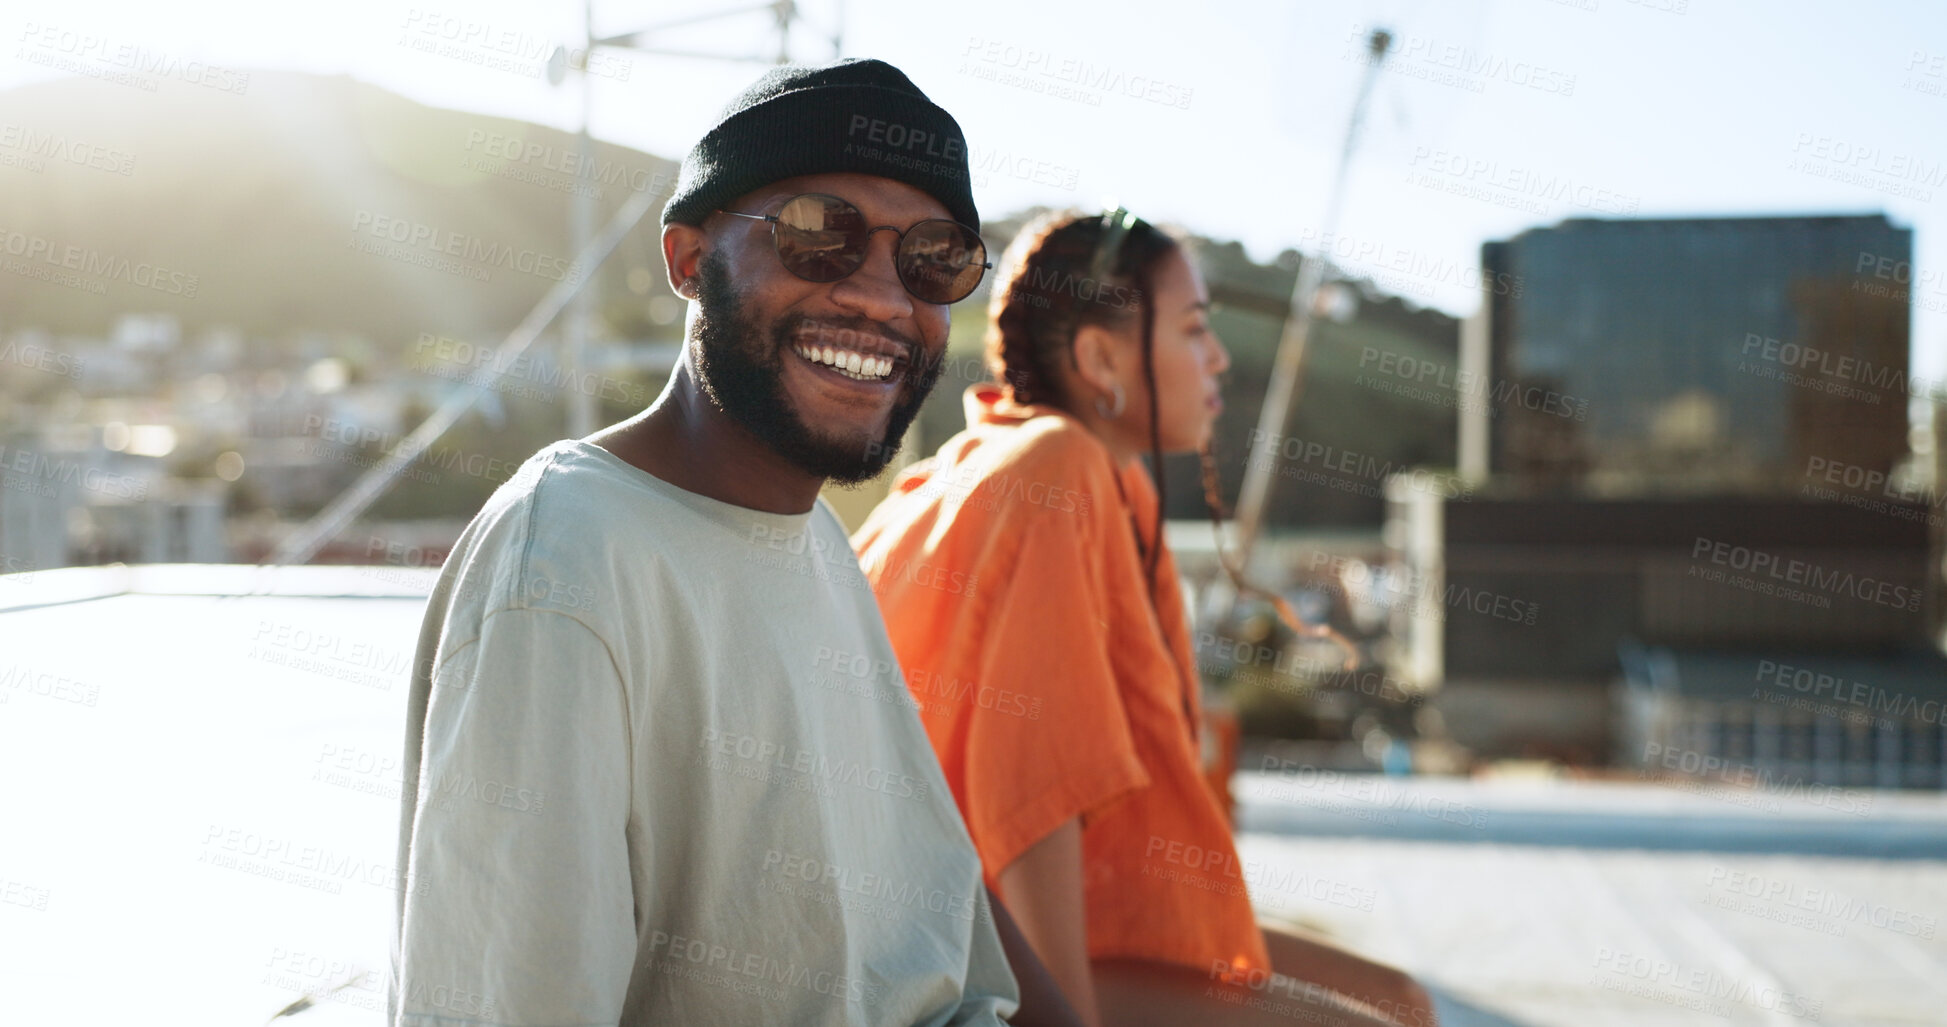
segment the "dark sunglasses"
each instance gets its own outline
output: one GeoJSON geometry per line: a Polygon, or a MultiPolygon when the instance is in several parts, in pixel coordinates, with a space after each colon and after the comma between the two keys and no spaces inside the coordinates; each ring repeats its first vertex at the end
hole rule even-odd
{"type": "Polygon", "coordinates": [[[789,198],[776,216],[722,210],[717,213],[770,222],[776,254],[785,268],[801,279],[822,283],[836,282],[852,274],[863,264],[871,236],[878,231],[895,231],[898,239],[894,261],[898,277],[909,293],[927,303],[950,304],[972,294],[992,264],[987,262],[985,246],[972,228],[948,219],[924,219],[902,231],[892,226],[868,226],[862,213],[846,200],[826,194],[808,193],[789,198]]]}

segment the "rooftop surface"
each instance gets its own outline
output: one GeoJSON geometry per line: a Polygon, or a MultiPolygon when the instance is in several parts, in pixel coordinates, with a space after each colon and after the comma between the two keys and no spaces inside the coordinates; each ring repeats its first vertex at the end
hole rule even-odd
{"type": "MultiPolygon", "coordinates": [[[[12,809],[0,838],[0,1023],[258,1024],[296,998],[375,970],[299,1016],[295,1024],[379,1024],[384,1004],[381,976],[390,925],[404,682],[430,571],[396,568],[141,567],[0,576],[0,764],[12,809]]],[[[1936,1024],[1947,1022],[1947,798],[1935,793],[1868,791],[1767,793],[1706,784],[1388,777],[1251,769],[1239,776],[1242,872],[1262,913],[1311,925],[1420,975],[1448,1002],[1447,1025],[1936,1024]]]]}

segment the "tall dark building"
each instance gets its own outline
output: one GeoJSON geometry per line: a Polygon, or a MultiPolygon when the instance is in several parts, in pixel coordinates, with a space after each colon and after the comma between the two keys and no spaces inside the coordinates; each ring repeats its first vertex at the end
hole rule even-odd
{"type": "Polygon", "coordinates": [[[1937,640],[1941,611],[1929,554],[1944,517],[1939,492],[1908,471],[1910,391],[1908,356],[1912,233],[1877,216],[1566,221],[1483,246],[1483,309],[1462,329],[1459,467],[1473,487],[1463,501],[1393,489],[1390,580],[1399,582],[1389,669],[1401,680],[1430,689],[1452,737],[1476,751],[1612,761],[1650,773],[1742,770],[1775,783],[1947,787],[1947,664],[1937,640]]]}
{"type": "Polygon", "coordinates": [[[1912,260],[1912,231],[1873,216],[1611,220],[1573,219],[1482,246],[1483,276],[1519,287],[1486,292],[1481,312],[1463,334],[1462,360],[1477,402],[1461,405],[1460,464],[1464,474],[1596,494],[1771,492],[1796,488],[1819,459],[1889,475],[1908,449],[1909,308],[1904,288],[1912,260]]]}

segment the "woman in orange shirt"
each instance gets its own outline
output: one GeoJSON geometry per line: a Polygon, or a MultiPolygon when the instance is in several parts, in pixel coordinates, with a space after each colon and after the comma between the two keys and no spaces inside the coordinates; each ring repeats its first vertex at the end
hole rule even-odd
{"type": "Polygon", "coordinates": [[[1120,210],[1100,218],[1050,214],[1025,228],[1004,257],[990,310],[986,362],[1005,385],[975,385],[964,397],[969,428],[903,474],[852,541],[876,592],[909,687],[994,889],[1085,1021],[1094,1024],[1290,1022],[1275,1006],[1304,1007],[1354,1023],[1375,1023],[1298,980],[1324,986],[1400,1024],[1432,1024],[1431,1002],[1412,978],[1319,941],[1259,928],[1246,890],[1253,868],[1238,860],[1224,811],[1201,772],[1198,681],[1176,569],[1160,533],[1161,492],[1138,457],[1201,449],[1221,408],[1218,383],[1229,357],[1209,326],[1206,288],[1176,239],[1120,210]]]}

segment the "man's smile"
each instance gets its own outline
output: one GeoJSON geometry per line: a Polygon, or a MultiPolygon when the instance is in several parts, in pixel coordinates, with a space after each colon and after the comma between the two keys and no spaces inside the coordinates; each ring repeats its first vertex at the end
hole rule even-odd
{"type": "Polygon", "coordinates": [[[876,382],[890,378],[895,363],[894,358],[862,354],[858,351],[827,346],[812,346],[797,344],[792,348],[798,355],[814,363],[827,366],[845,376],[859,381],[876,382]]]}
{"type": "Polygon", "coordinates": [[[880,334],[806,320],[789,333],[787,347],[798,360],[789,362],[805,365],[813,380],[828,388],[834,387],[847,397],[891,398],[906,378],[912,363],[912,347],[905,342],[880,334]]]}

